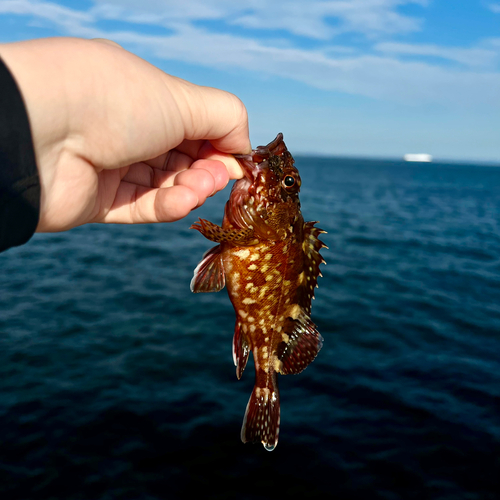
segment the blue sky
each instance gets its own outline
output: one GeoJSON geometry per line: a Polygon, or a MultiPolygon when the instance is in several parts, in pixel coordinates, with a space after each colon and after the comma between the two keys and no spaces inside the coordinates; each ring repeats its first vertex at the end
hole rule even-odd
{"type": "Polygon", "coordinates": [[[427,152],[440,159],[500,161],[500,0],[249,0],[242,2],[231,0],[72,0],[0,0],[0,43],[49,36],[105,37],[114,40],[167,72],[199,84],[223,88],[239,96],[248,107],[252,144],[268,143],[281,130],[292,152],[331,155],[399,157],[408,152],[427,152]]]}

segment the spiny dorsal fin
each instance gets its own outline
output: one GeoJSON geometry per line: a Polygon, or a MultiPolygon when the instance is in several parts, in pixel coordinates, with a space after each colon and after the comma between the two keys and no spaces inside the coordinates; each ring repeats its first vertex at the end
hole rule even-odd
{"type": "Polygon", "coordinates": [[[310,314],[311,308],[311,302],[314,297],[314,291],[317,286],[318,277],[322,276],[319,268],[320,264],[325,263],[319,252],[323,248],[328,248],[323,242],[319,240],[319,235],[326,232],[316,227],[315,228],[316,221],[304,223],[304,230],[303,249],[304,259],[303,280],[301,285],[297,291],[297,301],[307,314],[310,314]]]}

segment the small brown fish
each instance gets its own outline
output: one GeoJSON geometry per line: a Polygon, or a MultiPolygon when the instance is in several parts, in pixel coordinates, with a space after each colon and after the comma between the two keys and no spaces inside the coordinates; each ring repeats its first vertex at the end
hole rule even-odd
{"type": "Polygon", "coordinates": [[[229,200],[226,205],[222,227],[203,219],[191,226],[210,240],[220,244],[207,252],[195,270],[191,285],[192,292],[217,292],[226,286],[236,313],[236,323],[233,344],[233,354],[238,380],[241,376],[251,351],[254,357],[256,376],[255,386],[247,406],[241,433],[242,442],[261,442],[269,452],[276,447],[279,433],[280,410],[277,374],[299,374],[314,359],[321,348],[323,340],[310,318],[311,304],[323,260],[319,253],[320,248],[327,247],[317,238],[323,231],[314,226],[316,222],[303,222],[298,194],[301,184],[299,173],[280,133],[272,143],[253,150],[251,155],[236,155],[244,171],[245,177],[234,184],[229,200]]]}

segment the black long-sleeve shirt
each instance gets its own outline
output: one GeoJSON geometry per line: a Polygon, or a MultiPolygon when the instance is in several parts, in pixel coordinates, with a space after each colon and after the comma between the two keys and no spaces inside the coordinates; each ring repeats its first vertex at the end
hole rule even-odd
{"type": "Polygon", "coordinates": [[[0,58],[0,251],[26,243],[34,233],[39,220],[40,202],[40,184],[30,127],[27,113],[21,93],[12,75],[0,58]]]}

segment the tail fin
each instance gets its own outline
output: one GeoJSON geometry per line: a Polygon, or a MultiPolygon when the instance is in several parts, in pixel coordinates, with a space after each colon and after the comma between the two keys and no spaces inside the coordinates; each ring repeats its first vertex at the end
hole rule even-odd
{"type": "Polygon", "coordinates": [[[261,442],[267,451],[272,451],[276,447],[278,440],[280,420],[280,404],[276,376],[274,373],[271,379],[266,387],[255,386],[247,406],[245,415],[241,431],[241,438],[244,443],[249,442],[261,442]]]}

